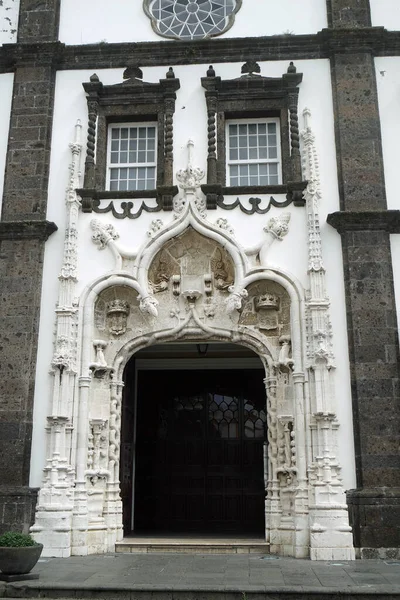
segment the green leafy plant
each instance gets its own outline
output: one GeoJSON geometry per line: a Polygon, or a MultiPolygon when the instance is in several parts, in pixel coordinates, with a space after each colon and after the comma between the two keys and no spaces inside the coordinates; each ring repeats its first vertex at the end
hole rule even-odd
{"type": "Polygon", "coordinates": [[[30,535],[16,532],[7,532],[0,536],[0,547],[26,547],[38,545],[30,535]]]}

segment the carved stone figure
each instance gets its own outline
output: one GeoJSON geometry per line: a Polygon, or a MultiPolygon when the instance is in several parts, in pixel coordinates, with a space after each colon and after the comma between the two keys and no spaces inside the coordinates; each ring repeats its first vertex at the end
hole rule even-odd
{"type": "Polygon", "coordinates": [[[224,259],[221,249],[217,248],[211,260],[211,265],[212,271],[214,275],[215,285],[216,289],[223,290],[227,290],[233,283],[233,279],[230,275],[228,271],[229,267],[224,259]]]}

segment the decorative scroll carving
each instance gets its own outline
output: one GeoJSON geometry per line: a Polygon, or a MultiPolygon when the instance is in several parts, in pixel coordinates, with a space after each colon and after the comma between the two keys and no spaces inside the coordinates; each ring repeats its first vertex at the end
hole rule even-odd
{"type": "Polygon", "coordinates": [[[216,225],[221,229],[233,236],[234,235],[234,231],[232,227],[230,225],[227,219],[221,218],[220,218],[216,220],[216,225]]]}
{"type": "Polygon", "coordinates": [[[92,204],[92,208],[93,212],[100,214],[111,212],[116,219],[122,219],[126,218],[131,219],[136,219],[140,217],[143,212],[147,212],[151,213],[155,212],[159,212],[163,210],[163,205],[161,200],[157,197],[156,202],[156,206],[147,206],[146,202],[144,199],[135,213],[131,211],[134,207],[134,203],[130,201],[122,201],[117,207],[123,212],[118,212],[115,201],[110,201],[108,205],[104,207],[101,207],[102,199],[93,199],[92,204]]]}
{"type": "Polygon", "coordinates": [[[287,234],[289,230],[289,224],[291,216],[290,213],[285,213],[279,216],[273,217],[268,221],[267,226],[263,229],[266,233],[270,233],[275,236],[278,240],[282,241],[287,234]]]}
{"type": "Polygon", "coordinates": [[[151,222],[150,228],[147,232],[148,237],[152,237],[162,229],[164,225],[162,220],[160,219],[156,219],[151,222]]]}
{"type": "Polygon", "coordinates": [[[267,257],[269,249],[276,240],[282,241],[289,231],[290,213],[284,213],[281,215],[271,218],[263,229],[266,234],[265,240],[253,247],[245,250],[248,256],[255,255],[258,257],[261,265],[266,266],[267,264],[268,257],[267,257]]]}
{"type": "Polygon", "coordinates": [[[110,240],[115,240],[119,238],[119,235],[112,224],[106,224],[96,219],[92,219],[90,223],[91,229],[93,230],[92,239],[95,244],[98,245],[100,250],[105,249],[110,240]]]}
{"type": "Polygon", "coordinates": [[[229,203],[225,202],[223,197],[219,197],[216,202],[218,207],[227,210],[233,210],[238,207],[240,208],[241,212],[248,215],[259,214],[265,214],[269,212],[272,206],[273,207],[283,208],[289,206],[293,202],[293,198],[289,198],[281,202],[276,201],[271,195],[268,204],[265,208],[260,208],[260,204],[264,201],[259,198],[252,197],[247,200],[251,207],[250,209],[244,206],[238,197],[233,203],[229,203]]]}

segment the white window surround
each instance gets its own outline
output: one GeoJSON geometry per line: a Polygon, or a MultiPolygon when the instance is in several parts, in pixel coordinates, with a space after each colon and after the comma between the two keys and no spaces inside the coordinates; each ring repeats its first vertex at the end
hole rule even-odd
{"type": "Polygon", "coordinates": [[[106,189],[112,191],[130,191],[151,190],[156,188],[157,174],[157,122],[146,121],[142,122],[113,123],[108,126],[107,149],[107,168],[106,189]]]}
{"type": "Polygon", "coordinates": [[[282,183],[282,168],[280,134],[280,118],[246,118],[244,119],[232,119],[226,121],[226,185],[232,187],[278,185],[282,183]]]}

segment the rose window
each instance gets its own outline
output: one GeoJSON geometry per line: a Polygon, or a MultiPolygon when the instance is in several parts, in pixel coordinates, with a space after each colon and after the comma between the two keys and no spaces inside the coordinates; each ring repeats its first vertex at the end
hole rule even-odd
{"type": "Polygon", "coordinates": [[[186,40],[200,39],[218,35],[226,31],[234,22],[235,13],[239,10],[242,0],[144,0],[144,7],[152,22],[153,29],[159,34],[165,37],[186,40]]]}

